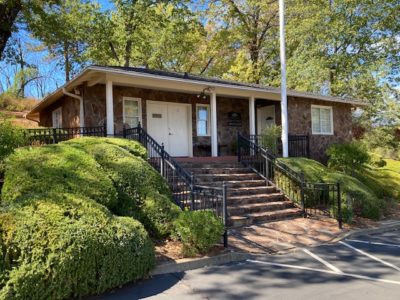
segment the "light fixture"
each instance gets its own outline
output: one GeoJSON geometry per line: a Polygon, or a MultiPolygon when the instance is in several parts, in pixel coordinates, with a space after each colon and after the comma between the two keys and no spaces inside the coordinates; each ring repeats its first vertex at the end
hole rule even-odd
{"type": "Polygon", "coordinates": [[[207,87],[203,89],[201,93],[197,95],[197,98],[202,99],[204,99],[204,101],[207,97],[206,92],[210,92],[211,90],[211,88],[209,87],[207,87]]]}

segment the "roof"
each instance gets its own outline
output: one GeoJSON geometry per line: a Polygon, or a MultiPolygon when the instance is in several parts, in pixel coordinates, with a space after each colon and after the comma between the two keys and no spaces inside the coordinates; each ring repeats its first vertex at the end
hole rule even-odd
{"type": "MultiPolygon", "coordinates": [[[[47,96],[33,108],[31,112],[28,113],[27,118],[33,119],[38,112],[57,100],[63,96],[63,90],[73,87],[83,82],[86,75],[91,72],[96,73],[115,74],[136,77],[140,76],[148,78],[159,79],[205,85],[212,87],[220,87],[229,88],[237,90],[244,90],[256,92],[266,92],[277,95],[281,92],[280,88],[262,85],[223,79],[212,77],[202,76],[193,74],[151,69],[140,67],[103,66],[99,65],[92,65],[87,67],[80,73],[51,94],[47,96]]],[[[364,102],[348,98],[327,96],[314,93],[297,91],[295,90],[287,90],[287,95],[290,96],[314,99],[324,101],[346,103],[356,106],[363,106],[368,105],[364,102]]]]}

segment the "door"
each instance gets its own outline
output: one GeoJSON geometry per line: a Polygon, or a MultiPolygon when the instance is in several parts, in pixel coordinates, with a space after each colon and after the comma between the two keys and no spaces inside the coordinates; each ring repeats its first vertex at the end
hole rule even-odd
{"type": "Polygon", "coordinates": [[[265,128],[270,127],[276,124],[275,121],[275,105],[271,105],[269,106],[262,107],[257,109],[257,132],[259,136],[265,128]]]}
{"type": "Polygon", "coordinates": [[[190,133],[188,106],[184,104],[153,102],[147,101],[147,125],[149,134],[159,143],[164,143],[165,150],[172,156],[190,156],[189,141],[190,137],[189,133],[190,133]]]}

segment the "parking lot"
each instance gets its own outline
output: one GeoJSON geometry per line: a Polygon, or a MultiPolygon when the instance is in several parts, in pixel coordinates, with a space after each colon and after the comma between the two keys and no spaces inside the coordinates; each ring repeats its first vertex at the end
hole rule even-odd
{"type": "Polygon", "coordinates": [[[352,236],[333,245],[325,245],[307,249],[297,249],[293,252],[280,255],[260,255],[242,262],[204,268],[181,273],[162,275],[141,282],[134,286],[121,289],[113,293],[97,298],[101,299],[250,299],[339,299],[400,299],[400,231],[394,231],[381,234],[352,236]]]}

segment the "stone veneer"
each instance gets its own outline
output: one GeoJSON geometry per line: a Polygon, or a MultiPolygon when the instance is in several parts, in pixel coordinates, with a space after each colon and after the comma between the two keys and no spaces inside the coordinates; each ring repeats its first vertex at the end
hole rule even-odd
{"type": "MultiPolygon", "coordinates": [[[[289,134],[308,134],[310,138],[310,147],[311,157],[320,161],[326,161],[325,151],[331,144],[350,141],[352,137],[351,128],[352,117],[350,104],[328,102],[304,98],[288,97],[289,134]],[[334,135],[313,135],[311,131],[311,104],[333,106],[334,135]]],[[[210,137],[197,137],[196,128],[196,103],[209,104],[210,100],[208,96],[204,99],[199,99],[196,94],[192,94],[162,91],[132,87],[114,86],[114,113],[115,131],[118,135],[122,132],[123,124],[122,102],[123,96],[142,98],[142,124],[145,129],[147,125],[147,111],[146,100],[161,101],[191,104],[192,108],[193,152],[194,156],[211,156],[211,142],[210,137]]],[[[236,155],[236,138],[238,132],[249,134],[249,122],[248,99],[217,97],[217,119],[219,155],[236,155]],[[229,112],[241,113],[241,121],[237,124],[231,124],[229,117],[229,112]]],[[[81,90],[84,100],[85,126],[102,126],[106,119],[105,85],[96,85],[92,87],[82,86],[81,90]]],[[[44,111],[40,113],[40,126],[52,127],[52,111],[62,105],[63,121],[63,127],[79,127],[79,100],[64,96],[62,99],[51,105],[44,111]]],[[[275,101],[257,100],[257,108],[266,105],[275,105],[276,123],[281,124],[280,111],[280,103],[275,101]]]]}

